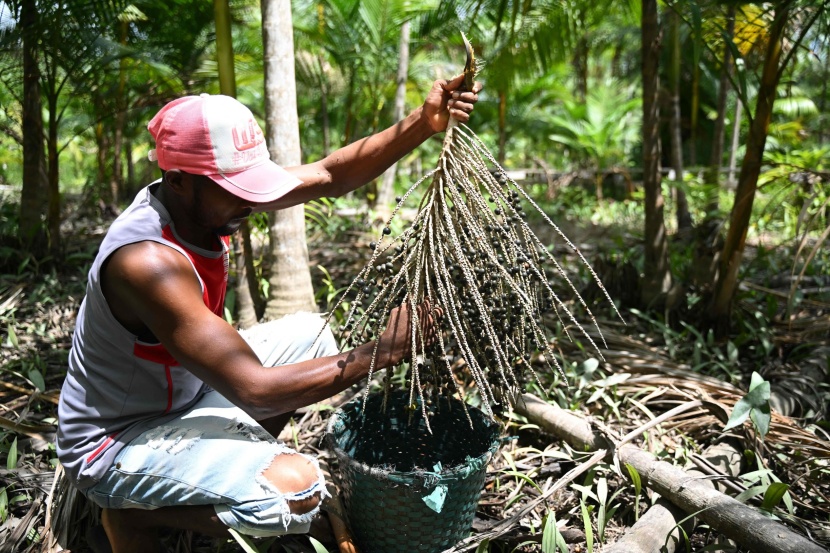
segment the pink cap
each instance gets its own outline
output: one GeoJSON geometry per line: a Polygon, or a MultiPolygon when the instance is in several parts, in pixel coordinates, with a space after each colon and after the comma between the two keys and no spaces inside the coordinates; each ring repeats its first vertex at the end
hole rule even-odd
{"type": "Polygon", "coordinates": [[[271,161],[263,133],[250,110],[235,99],[227,96],[203,94],[179,98],[165,105],[147,125],[156,143],[156,149],[149,152],[150,161],[156,160],[162,170],[178,169],[191,174],[207,176],[226,190],[239,197],[252,202],[260,203],[272,201],[286,194],[302,182],[278,165],[271,161]]]}

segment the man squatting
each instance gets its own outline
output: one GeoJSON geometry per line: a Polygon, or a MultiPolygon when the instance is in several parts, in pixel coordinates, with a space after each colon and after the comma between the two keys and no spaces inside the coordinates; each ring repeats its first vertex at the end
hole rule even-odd
{"type": "MultiPolygon", "coordinates": [[[[178,528],[226,538],[228,527],[246,535],[265,536],[307,532],[326,490],[316,459],[297,453],[275,439],[295,409],[324,400],[362,380],[368,374],[375,340],[341,354],[329,328],[316,341],[323,324],[319,314],[296,314],[239,332],[222,318],[228,276],[229,238],[252,212],[279,210],[324,197],[339,197],[375,179],[392,164],[433,135],[446,129],[450,116],[466,123],[477,99],[478,82],[470,92],[458,92],[463,76],[435,82],[422,105],[394,126],[349,145],[316,162],[284,169],[271,162],[262,132],[249,109],[228,96],[182,96],[164,106],[147,126],[157,146],[152,154],[163,176],[139,192],[130,206],[111,224],[90,270],[85,297],[79,310],[59,407],[58,456],[74,486],[102,509],[102,524],[114,553],[159,551],[158,528],[178,528]]],[[[377,369],[396,365],[411,353],[408,306],[392,310],[386,330],[377,338],[377,369]]],[[[421,305],[424,337],[433,339],[435,331],[429,306],[421,305]]]]}

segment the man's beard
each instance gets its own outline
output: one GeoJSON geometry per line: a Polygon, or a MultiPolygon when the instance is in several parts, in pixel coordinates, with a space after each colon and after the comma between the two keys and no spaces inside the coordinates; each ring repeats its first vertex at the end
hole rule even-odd
{"type": "Polygon", "coordinates": [[[236,219],[218,228],[212,230],[219,236],[230,236],[237,232],[243,223],[244,219],[236,219]]]}
{"type": "MultiPolygon", "coordinates": [[[[230,236],[237,232],[248,215],[237,219],[233,219],[219,227],[212,227],[211,231],[219,236],[230,236]]],[[[191,213],[192,217],[198,221],[202,220],[203,206],[202,191],[200,187],[197,185],[194,189],[194,201],[191,213]]]]}

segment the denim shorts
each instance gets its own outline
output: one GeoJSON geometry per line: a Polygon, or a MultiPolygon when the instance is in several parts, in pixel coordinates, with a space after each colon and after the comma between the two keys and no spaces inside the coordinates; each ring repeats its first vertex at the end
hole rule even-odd
{"type": "MultiPolygon", "coordinates": [[[[100,507],[153,509],[170,506],[212,505],[221,521],[238,532],[253,536],[272,536],[290,533],[306,533],[319,507],[306,514],[297,515],[290,512],[288,501],[304,499],[314,494],[327,495],[325,483],[316,460],[307,456],[318,468],[318,480],[308,489],[298,493],[284,494],[262,475],[277,455],[298,453],[275,439],[247,414],[215,391],[209,391],[192,408],[175,418],[145,432],[133,440],[120,452],[104,477],[85,494],[100,507]]],[[[339,351],[329,328],[319,335],[324,323],[319,315],[299,314],[256,326],[242,334],[266,366],[274,366],[335,354],[339,351]]]]}

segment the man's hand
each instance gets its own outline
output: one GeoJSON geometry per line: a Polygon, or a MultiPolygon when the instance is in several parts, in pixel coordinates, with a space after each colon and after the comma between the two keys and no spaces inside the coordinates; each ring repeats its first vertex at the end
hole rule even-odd
{"type": "Polygon", "coordinates": [[[422,115],[434,132],[441,132],[446,130],[450,116],[461,122],[467,122],[478,98],[478,93],[482,87],[481,83],[475,81],[472,91],[462,92],[456,90],[464,83],[464,75],[461,74],[448,81],[444,80],[435,81],[424,103],[422,115]]]}
{"type": "MultiPolygon", "coordinates": [[[[411,307],[408,301],[401,306],[394,308],[390,313],[386,328],[379,338],[376,368],[384,368],[396,365],[411,356],[411,307]]],[[[419,342],[422,338],[426,345],[431,345],[437,338],[438,324],[443,314],[441,308],[432,308],[427,300],[417,306],[417,310],[420,327],[419,342]]]]}

